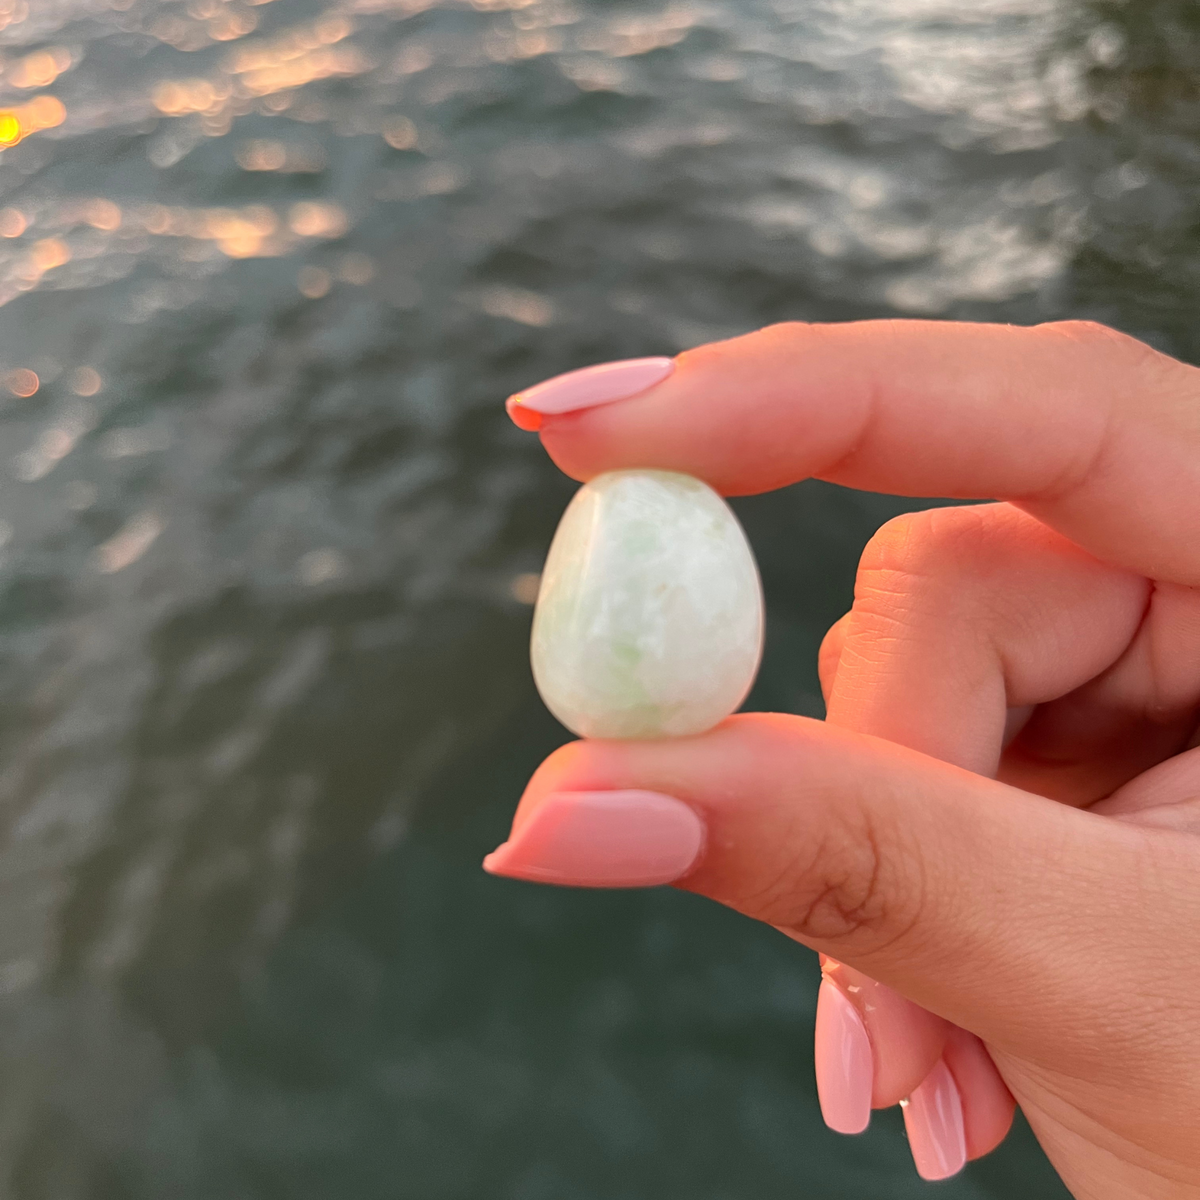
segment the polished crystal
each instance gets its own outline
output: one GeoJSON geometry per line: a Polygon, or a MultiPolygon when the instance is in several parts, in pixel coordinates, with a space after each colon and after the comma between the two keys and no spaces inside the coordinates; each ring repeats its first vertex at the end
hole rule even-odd
{"type": "Polygon", "coordinates": [[[762,654],[763,602],[757,566],[742,528],[724,500],[705,483],[686,475],[663,471],[629,470],[604,473],[580,489],[563,515],[546,560],[534,615],[531,654],[535,682],[550,711],[575,734],[599,738],[649,738],[690,735],[709,729],[738,708],[752,685],[762,654]]]}

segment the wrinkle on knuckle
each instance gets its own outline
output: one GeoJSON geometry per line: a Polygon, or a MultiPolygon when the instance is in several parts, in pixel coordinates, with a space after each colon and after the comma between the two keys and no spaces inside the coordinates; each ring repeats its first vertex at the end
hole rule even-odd
{"type": "Polygon", "coordinates": [[[1022,608],[1014,604],[1007,582],[1012,578],[1015,558],[1018,572],[1026,566],[1028,546],[1013,547],[1013,522],[1000,505],[940,509],[903,516],[885,525],[864,551],[857,576],[850,634],[846,640],[860,649],[868,645],[893,653],[900,644],[943,642],[948,617],[953,616],[960,624],[969,618],[976,641],[990,645],[995,656],[995,641],[1022,634],[1022,608]]]}
{"type": "Polygon", "coordinates": [[[856,641],[867,631],[873,636],[899,633],[912,623],[913,618],[923,607],[927,592],[919,580],[889,572],[860,580],[855,597],[851,633],[856,641]]]}
{"type": "Polygon", "coordinates": [[[1143,424],[1148,406],[1174,425],[1179,435],[1194,440],[1200,433],[1195,417],[1197,401],[1200,397],[1200,369],[1165,354],[1142,340],[1093,321],[1070,320],[1043,324],[1031,331],[1036,338],[1071,342],[1102,362],[1100,369],[1087,372],[1110,382],[1104,403],[1092,407],[1101,414],[1088,435],[1076,429],[1077,451],[1069,456],[1056,473],[1027,495],[1009,499],[1058,504],[1084,489],[1105,472],[1127,433],[1126,423],[1143,424]]]}
{"type": "Polygon", "coordinates": [[[944,622],[947,611],[961,612],[963,607],[934,582],[890,573],[860,581],[855,600],[853,615],[842,649],[842,661],[879,664],[903,659],[908,652],[938,643],[944,635],[944,622]]]}
{"type": "Polygon", "coordinates": [[[779,872],[758,897],[768,922],[788,928],[807,941],[844,944],[852,940],[876,950],[906,936],[917,922],[922,905],[919,860],[911,857],[892,839],[883,839],[865,814],[854,825],[831,830],[804,861],[779,872]]]}
{"type": "Polygon", "coordinates": [[[773,924],[772,913],[790,910],[797,878],[804,873],[804,868],[798,868],[795,862],[788,860],[758,880],[754,887],[740,896],[737,907],[763,921],[773,924]]]}
{"type": "Polygon", "coordinates": [[[857,590],[874,586],[897,593],[956,585],[966,576],[975,577],[983,566],[990,563],[997,538],[995,506],[956,506],[900,515],[885,523],[870,540],[860,559],[857,590]]]}

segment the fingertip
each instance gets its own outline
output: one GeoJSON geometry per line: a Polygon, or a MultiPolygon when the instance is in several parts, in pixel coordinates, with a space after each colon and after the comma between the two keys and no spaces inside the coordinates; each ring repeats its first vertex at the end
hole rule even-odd
{"type": "Polygon", "coordinates": [[[941,1057],[950,1025],[944,1019],[922,1008],[891,988],[840,962],[826,956],[822,962],[823,977],[834,982],[856,1005],[867,1027],[871,1043],[875,1050],[872,1108],[889,1108],[911,1094],[941,1057]]]}
{"type": "Polygon", "coordinates": [[[509,417],[517,427],[525,431],[535,432],[541,429],[544,422],[543,415],[524,406],[521,401],[521,393],[508,397],[505,403],[506,411],[509,417]]]}
{"type": "Polygon", "coordinates": [[[639,789],[563,792],[546,796],[531,817],[509,839],[484,859],[483,867],[489,874],[564,886],[614,888],[655,886],[672,883],[688,872],[702,851],[705,835],[704,823],[694,810],[674,797],[639,789]]]}
{"type": "Polygon", "coordinates": [[[957,1082],[943,1060],[939,1060],[926,1078],[903,1104],[903,1116],[915,1166],[922,1179],[933,1182],[951,1178],[962,1170],[968,1159],[962,1098],[957,1082]]]}
{"type": "Polygon", "coordinates": [[[1005,1139],[1011,1128],[1015,1115],[1016,1103],[983,1043],[974,1034],[954,1026],[947,1039],[943,1060],[955,1079],[963,1103],[964,1123],[968,1159],[980,1158],[995,1150],[1005,1139]]]}
{"type": "Polygon", "coordinates": [[[481,864],[484,872],[492,875],[503,876],[507,874],[505,869],[506,863],[506,853],[509,843],[506,841],[484,857],[481,864]]]}
{"type": "Polygon", "coordinates": [[[822,979],[819,991],[814,1038],[814,1062],[818,1099],[824,1121],[831,1130],[844,1134],[859,1134],[867,1128],[870,1121],[874,1057],[868,1033],[862,1017],[853,1003],[832,980],[827,977],[822,979]]]}

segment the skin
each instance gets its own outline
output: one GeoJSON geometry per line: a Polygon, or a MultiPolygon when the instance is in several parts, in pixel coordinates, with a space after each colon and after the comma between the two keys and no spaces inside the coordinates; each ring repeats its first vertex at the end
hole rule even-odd
{"type": "Polygon", "coordinates": [[[943,1055],[962,1092],[970,1157],[988,1153],[1008,1131],[1014,1096],[1071,1192],[1081,1200],[1200,1197],[1200,575],[1200,372],[1104,327],[1072,321],[1030,328],[901,321],[822,326],[786,324],[684,353],[668,381],[631,400],[544,419],[540,437],[559,467],[580,481],[616,467],[654,467],[694,473],[727,495],[758,493],[811,476],[866,490],[1000,501],[903,517],[884,525],[862,556],[852,610],[828,632],[819,662],[829,719],[741,713],[701,736],[660,742],[577,741],[552,755],[533,776],[517,811],[518,826],[550,791],[643,788],[670,794],[693,806],[707,824],[706,851],[679,886],[726,904],[821,952],[825,971],[863,1010],[875,1054],[874,1105],[887,1106],[909,1094],[943,1055]]]}

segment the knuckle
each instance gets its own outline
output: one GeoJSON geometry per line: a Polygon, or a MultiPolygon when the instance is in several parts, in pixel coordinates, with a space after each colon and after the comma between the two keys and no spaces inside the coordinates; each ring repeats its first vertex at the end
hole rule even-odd
{"type": "Polygon", "coordinates": [[[1163,353],[1144,341],[1096,321],[1083,319],[1072,319],[1047,323],[1034,327],[1035,336],[1069,341],[1098,355],[1104,355],[1114,359],[1114,365],[1126,369],[1152,370],[1168,378],[1179,375],[1194,381],[1195,369],[1163,353]]]}
{"type": "Polygon", "coordinates": [[[800,907],[792,915],[792,922],[808,936],[822,940],[843,940],[887,923],[890,907],[880,887],[881,867],[879,849],[870,838],[862,838],[854,845],[826,846],[818,873],[819,885],[800,898],[800,907]]]}
{"type": "Polygon", "coordinates": [[[879,530],[863,552],[856,579],[854,611],[860,630],[864,619],[871,623],[879,620],[886,626],[909,625],[918,612],[941,610],[950,601],[956,609],[980,595],[979,580],[988,573],[998,550],[994,518],[996,506],[969,506],[938,509],[896,517],[879,530]]]}
{"type": "Polygon", "coordinates": [[[1090,319],[1067,319],[1044,323],[1035,327],[1037,332],[1043,333],[1087,344],[1112,345],[1135,345],[1145,347],[1145,344],[1111,327],[1090,319]]]}
{"type": "MultiPolygon", "coordinates": [[[[1114,386],[1113,404],[1119,409],[1135,412],[1141,420],[1147,404],[1162,404],[1173,423],[1182,420],[1177,426],[1178,434],[1194,442],[1196,438],[1196,428],[1192,415],[1200,395],[1200,369],[1161,351],[1144,341],[1094,321],[1069,320],[1044,324],[1033,328],[1035,336],[1069,341],[1100,360],[1114,386]]],[[[1091,454],[1057,487],[1044,494],[1057,495],[1069,490],[1090,474],[1103,454],[1107,441],[1103,437],[1091,454]]]]}
{"type": "Polygon", "coordinates": [[[944,574],[976,556],[985,545],[989,529],[987,518],[996,506],[971,505],[941,508],[905,514],[890,520],[878,530],[868,544],[860,561],[859,572],[885,571],[920,577],[944,574]]]}
{"type": "Polygon", "coordinates": [[[919,921],[923,892],[919,857],[907,854],[901,845],[881,838],[866,817],[853,826],[843,825],[829,831],[803,861],[794,863],[770,883],[759,898],[759,906],[771,924],[787,928],[805,941],[844,945],[853,942],[858,950],[874,952],[906,936],[919,921]]]}

